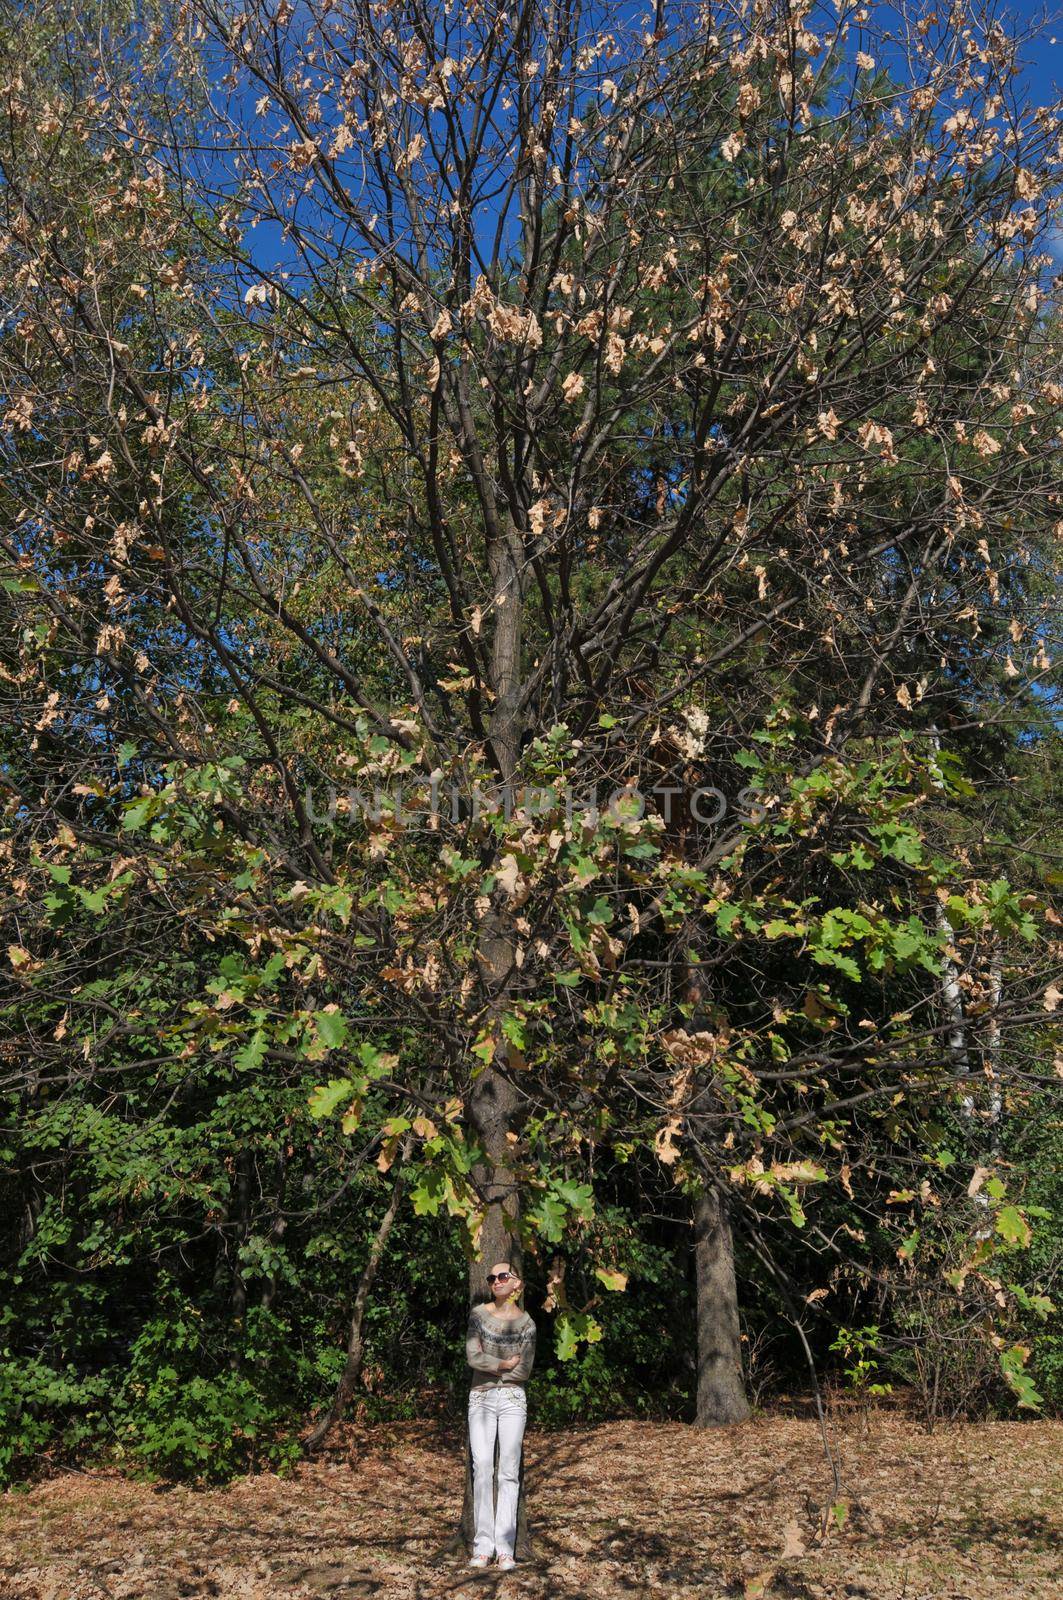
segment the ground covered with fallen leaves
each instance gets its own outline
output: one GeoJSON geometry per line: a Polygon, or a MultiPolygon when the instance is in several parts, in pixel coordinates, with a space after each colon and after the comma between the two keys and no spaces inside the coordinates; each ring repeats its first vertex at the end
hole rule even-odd
{"type": "Polygon", "coordinates": [[[621,1421],[558,1433],[528,1428],[524,1445],[529,1517],[536,1559],[508,1573],[469,1571],[462,1558],[440,1555],[461,1514],[463,1438],[440,1422],[343,1427],[323,1457],[301,1465],[288,1478],[259,1473],[223,1489],[139,1483],[108,1472],[63,1473],[0,1497],[0,1597],[4,1600],[182,1600],[210,1596],[244,1600],[444,1600],[501,1592],[534,1600],[614,1600],[639,1596],[737,1600],[1057,1600],[1062,1591],[1063,1421],[1019,1420],[939,1427],[929,1435],[908,1417],[884,1411],[830,1422],[827,1434],[840,1466],[843,1501],[824,1534],[822,1510],[834,1500],[833,1479],[816,1419],[764,1413],[735,1428],[701,1431],[685,1424],[621,1421]]]}

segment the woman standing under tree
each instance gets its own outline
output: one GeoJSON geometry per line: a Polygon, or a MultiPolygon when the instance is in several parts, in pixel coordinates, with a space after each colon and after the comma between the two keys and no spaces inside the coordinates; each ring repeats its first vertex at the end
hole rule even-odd
{"type": "Polygon", "coordinates": [[[496,1264],[486,1276],[492,1302],[472,1306],[469,1317],[466,1344],[467,1361],[473,1372],[468,1405],[469,1441],[473,1472],[474,1541],[469,1566],[485,1568],[496,1554],[500,1570],[514,1568],[518,1501],[527,1401],[525,1385],[534,1361],[536,1329],[532,1318],[516,1304],[523,1290],[523,1282],[504,1262],[496,1264]],[[498,1446],[497,1500],[493,1492],[496,1435],[498,1446]]]}

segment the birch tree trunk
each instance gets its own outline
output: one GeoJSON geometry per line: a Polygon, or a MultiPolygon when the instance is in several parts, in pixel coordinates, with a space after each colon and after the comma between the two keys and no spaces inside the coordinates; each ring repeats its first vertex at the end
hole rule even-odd
{"type": "MultiPolygon", "coordinates": [[[[980,1163],[991,1170],[999,1156],[999,1124],[1002,1101],[1000,1088],[1001,1042],[999,1015],[1003,973],[1003,954],[999,935],[994,932],[990,968],[990,1010],[987,1026],[985,1061],[989,1092],[988,1120],[991,1148],[980,1163]]],[[[943,996],[946,1012],[952,1024],[948,1036],[949,1053],[957,1074],[967,1077],[972,1072],[958,967],[952,956],[945,954],[943,996]]],[[[936,925],[947,941],[952,930],[943,906],[935,896],[934,907],[936,925]]],[[[962,1096],[961,1107],[966,1119],[973,1123],[979,1114],[974,1095],[969,1091],[962,1096]]],[[[992,1236],[992,1224],[986,1220],[974,1230],[973,1239],[980,1241],[992,1236]]],[[[972,1195],[973,1203],[987,1213],[990,1201],[983,1187],[972,1195]]],[[[937,726],[931,723],[929,743],[935,753],[940,752],[940,739],[937,726]]]]}
{"type": "MultiPolygon", "coordinates": [[[[949,1020],[948,1047],[950,1057],[957,1075],[967,1075],[970,1069],[965,1018],[957,963],[951,955],[944,956],[944,977],[942,995],[945,1012],[949,1020]]],[[[933,906],[936,928],[947,944],[952,935],[952,928],[942,902],[935,896],[933,906]]],[[[940,751],[940,738],[937,726],[931,723],[929,744],[936,756],[940,751]]],[[[968,1093],[962,1099],[962,1107],[966,1117],[973,1117],[975,1108],[972,1096],[968,1093]]]]}
{"type": "MultiPolygon", "coordinates": [[[[950,1022],[948,1045],[949,1055],[957,1074],[968,1075],[970,1070],[966,1030],[958,968],[952,957],[946,955],[944,962],[944,980],[942,990],[945,1010],[950,1022]]],[[[946,940],[952,935],[952,929],[942,903],[935,897],[934,912],[937,929],[946,940]]],[[[968,1092],[963,1097],[961,1103],[965,1116],[974,1116],[974,1099],[968,1092]]]]}
{"type": "MultiPolygon", "coordinates": [[[[990,966],[990,1011],[987,1023],[987,1039],[985,1059],[989,1104],[987,1119],[988,1125],[989,1149],[983,1164],[992,1170],[999,1158],[1002,1102],[1002,1057],[999,1012],[1003,981],[1003,953],[999,934],[994,933],[990,966]]],[[[979,1241],[990,1237],[993,1230],[988,1218],[975,1232],[975,1238],[979,1241]]],[[[988,1197],[980,1190],[973,1196],[976,1202],[988,1209],[988,1197]]]]}

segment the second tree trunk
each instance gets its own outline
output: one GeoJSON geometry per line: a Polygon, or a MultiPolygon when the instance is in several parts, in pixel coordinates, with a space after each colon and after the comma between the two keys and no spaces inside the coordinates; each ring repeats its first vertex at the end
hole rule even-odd
{"type": "Polygon", "coordinates": [[[716,1190],[706,1187],[696,1204],[695,1219],[697,1339],[697,1396],[696,1425],[702,1427],[722,1426],[743,1421],[751,1415],[743,1383],[740,1331],[732,1235],[729,1219],[716,1190]]]}

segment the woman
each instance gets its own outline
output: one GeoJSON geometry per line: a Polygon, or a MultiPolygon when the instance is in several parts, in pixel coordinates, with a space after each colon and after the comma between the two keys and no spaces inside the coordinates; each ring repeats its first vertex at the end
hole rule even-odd
{"type": "Polygon", "coordinates": [[[526,1383],[534,1361],[536,1331],[534,1321],[516,1304],[524,1285],[507,1262],[497,1263],[486,1276],[492,1301],[474,1306],[470,1311],[466,1343],[467,1362],[473,1370],[468,1406],[469,1439],[473,1471],[474,1542],[469,1566],[483,1568],[497,1555],[500,1570],[513,1569],[522,1444],[526,1420],[526,1383]],[[497,1500],[493,1493],[495,1437],[499,1450],[497,1500]]]}

